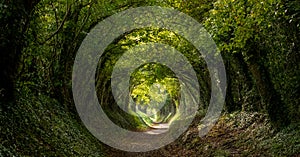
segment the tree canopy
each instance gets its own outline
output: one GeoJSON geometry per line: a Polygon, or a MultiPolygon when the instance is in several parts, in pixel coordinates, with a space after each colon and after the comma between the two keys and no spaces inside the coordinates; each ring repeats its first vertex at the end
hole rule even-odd
{"type": "MultiPolygon", "coordinates": [[[[225,66],[227,78],[226,100],[223,115],[233,122],[233,116],[238,117],[253,113],[269,120],[270,128],[278,132],[285,131],[284,135],[298,129],[290,129],[299,124],[300,110],[300,88],[299,84],[300,76],[300,48],[300,3],[296,0],[289,1],[285,0],[200,0],[148,0],[144,1],[136,0],[125,1],[121,0],[108,1],[102,0],[25,0],[1,0],[0,5],[0,95],[1,113],[0,156],[13,155],[36,155],[57,156],[85,155],[104,156],[106,147],[89,133],[81,122],[75,108],[72,92],[72,70],[76,54],[84,39],[97,24],[108,17],[124,10],[144,6],[156,6],[173,8],[190,16],[203,25],[210,34],[221,53],[225,66]]],[[[130,75],[128,102],[126,104],[129,112],[125,112],[118,104],[112,89],[112,76],[115,66],[119,65],[123,69],[130,69],[133,62],[118,63],[119,59],[131,49],[139,45],[150,43],[159,43],[171,46],[181,53],[187,59],[195,71],[200,90],[199,101],[199,107],[193,124],[198,125],[207,112],[211,97],[212,85],[207,64],[196,48],[186,39],[178,33],[162,28],[151,28],[132,29],[111,42],[98,62],[95,78],[95,85],[98,100],[110,119],[117,125],[123,128],[134,131],[146,131],[160,123],[170,123],[183,120],[180,116],[182,106],[181,102],[182,96],[180,92],[184,85],[180,81],[172,69],[165,65],[153,62],[141,65],[130,75]]],[[[271,151],[267,155],[299,155],[299,134],[299,129],[290,145],[294,148],[282,154],[278,153],[282,148],[267,145],[265,148],[271,151]]],[[[191,82],[192,78],[189,74],[182,72],[184,81],[191,82]]],[[[182,100],[187,105],[192,100],[182,100]]],[[[193,87],[188,87],[193,94],[193,87]]],[[[221,127],[218,122],[217,128],[221,127]]],[[[174,62],[179,62],[174,58],[174,62]]]]}

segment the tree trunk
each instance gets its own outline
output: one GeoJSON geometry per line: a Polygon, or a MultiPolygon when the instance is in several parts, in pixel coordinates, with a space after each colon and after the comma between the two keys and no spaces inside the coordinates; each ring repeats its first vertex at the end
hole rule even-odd
{"type": "Polygon", "coordinates": [[[0,24],[0,29],[2,32],[0,35],[0,67],[0,102],[6,102],[13,101],[15,98],[14,91],[15,93],[15,88],[16,74],[17,72],[19,59],[23,48],[25,44],[24,34],[28,26],[31,13],[35,6],[38,4],[39,0],[29,0],[25,1],[19,0],[13,1],[5,1],[1,2],[1,5],[6,6],[5,10],[1,12],[0,19],[1,23],[0,24]]]}
{"type": "MultiPolygon", "coordinates": [[[[274,127],[278,128],[283,127],[289,124],[289,120],[286,107],[277,91],[276,91],[272,82],[271,81],[270,74],[262,64],[259,64],[259,58],[257,57],[252,57],[247,61],[246,62],[251,73],[254,79],[256,87],[257,87],[262,100],[265,105],[265,109],[268,113],[272,123],[274,127]]],[[[259,56],[257,55],[252,55],[255,56],[259,56]]]]}

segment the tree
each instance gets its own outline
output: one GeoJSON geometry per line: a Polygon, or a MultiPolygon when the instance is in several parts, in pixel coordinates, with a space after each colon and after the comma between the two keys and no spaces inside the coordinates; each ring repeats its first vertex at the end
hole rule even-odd
{"type": "Polygon", "coordinates": [[[9,101],[14,100],[15,85],[16,79],[16,75],[19,61],[23,48],[26,44],[24,33],[26,32],[32,14],[31,14],[37,4],[40,0],[32,0],[22,1],[20,0],[10,1],[4,0],[6,1],[1,1],[0,6],[0,29],[2,30],[0,38],[0,44],[1,42],[0,49],[1,53],[0,56],[1,59],[0,64],[0,101],[9,101]]]}
{"type": "MultiPolygon", "coordinates": [[[[291,115],[288,114],[288,109],[289,103],[283,95],[283,90],[289,91],[290,89],[297,90],[292,87],[284,89],[277,88],[281,81],[291,78],[290,74],[278,81],[278,77],[282,75],[282,71],[278,71],[278,66],[282,62],[287,64],[289,60],[283,60],[284,52],[292,50],[290,44],[286,42],[290,37],[287,30],[283,27],[285,24],[284,2],[271,0],[265,1],[256,1],[244,0],[240,1],[230,0],[220,0],[214,3],[214,8],[205,23],[205,24],[212,34],[214,39],[223,53],[223,56],[229,56],[230,62],[235,62],[235,66],[240,66],[242,70],[236,71],[242,74],[245,78],[248,78],[250,73],[251,82],[248,86],[249,88],[253,82],[255,92],[257,90],[263,106],[258,109],[267,111],[274,125],[278,127],[285,126],[289,123],[291,115]],[[233,60],[240,60],[238,63],[233,60]],[[240,56],[238,58],[230,56],[240,56]],[[277,73],[274,73],[275,69],[277,73]],[[247,71],[251,72],[248,74],[247,71]]],[[[297,84],[294,79],[290,84],[297,84]]]]}

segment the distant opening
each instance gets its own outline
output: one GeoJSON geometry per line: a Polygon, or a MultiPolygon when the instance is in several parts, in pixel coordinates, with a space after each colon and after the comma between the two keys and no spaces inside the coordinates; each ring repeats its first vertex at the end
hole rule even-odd
{"type": "Polygon", "coordinates": [[[178,108],[180,93],[180,86],[179,81],[174,72],[166,66],[158,63],[149,63],[142,65],[138,68],[131,74],[130,83],[130,97],[134,100],[134,104],[130,104],[130,109],[143,119],[143,120],[147,125],[152,126],[159,123],[166,123],[170,121],[174,116],[178,108]]]}

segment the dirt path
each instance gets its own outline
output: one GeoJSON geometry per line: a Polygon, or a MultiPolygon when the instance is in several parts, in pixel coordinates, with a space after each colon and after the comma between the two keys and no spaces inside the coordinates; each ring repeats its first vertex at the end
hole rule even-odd
{"type": "MultiPolygon", "coordinates": [[[[195,151],[186,149],[184,144],[183,143],[180,139],[182,139],[182,137],[168,145],[156,150],[151,151],[147,152],[134,153],[132,152],[126,152],[110,148],[108,152],[108,156],[113,157],[178,157],[186,157],[184,156],[194,157],[196,152],[195,151]]],[[[167,125],[163,124],[162,125],[158,125],[154,127],[156,128],[150,130],[145,133],[149,134],[162,134],[168,130],[167,125]]],[[[196,131],[194,135],[198,135],[197,129],[196,131]]]]}
{"type": "Polygon", "coordinates": [[[169,124],[167,123],[163,123],[161,124],[157,124],[153,126],[150,127],[152,128],[144,133],[148,134],[161,134],[167,132],[169,128],[169,124]]]}
{"type": "MultiPolygon", "coordinates": [[[[126,152],[111,148],[110,147],[107,153],[107,154],[112,157],[160,157],[164,156],[166,157],[170,156],[174,157],[178,156],[187,156],[191,157],[195,156],[195,151],[191,150],[185,148],[184,142],[180,139],[191,139],[183,136],[187,135],[185,134],[184,134],[175,141],[170,144],[159,149],[147,152],[134,153],[132,152],[126,152]]],[[[167,123],[163,123],[161,124],[157,124],[151,127],[151,129],[145,132],[147,134],[156,135],[163,135],[163,133],[167,132],[169,128],[169,124],[167,123]]],[[[198,136],[198,131],[197,127],[192,125],[188,131],[187,131],[189,135],[187,136],[191,136],[195,137],[198,136]]]]}
{"type": "MultiPolygon", "coordinates": [[[[266,115],[255,113],[250,114],[246,113],[239,113],[239,114],[221,117],[216,125],[210,130],[208,134],[203,137],[199,137],[198,126],[200,119],[195,119],[189,129],[173,142],[163,147],[153,151],[136,153],[121,151],[107,146],[107,155],[113,157],[196,157],[219,156],[264,156],[275,156],[270,153],[270,146],[266,147],[262,147],[259,143],[262,140],[269,138],[271,141],[273,134],[269,127],[266,115]]],[[[167,124],[155,125],[151,130],[147,131],[147,134],[159,134],[156,136],[163,136],[165,131],[169,128],[167,124]]],[[[296,154],[291,156],[298,156],[296,151],[296,154]]]]}

